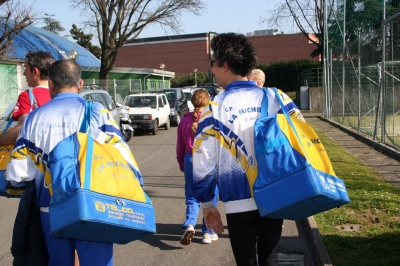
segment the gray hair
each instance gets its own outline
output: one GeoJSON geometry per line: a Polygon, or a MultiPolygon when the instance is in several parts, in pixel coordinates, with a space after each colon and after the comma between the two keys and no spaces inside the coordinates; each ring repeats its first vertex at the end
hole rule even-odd
{"type": "Polygon", "coordinates": [[[49,71],[49,78],[54,84],[55,89],[59,89],[67,87],[79,87],[80,82],[81,78],[81,69],[79,65],[76,61],[68,59],[63,59],[65,60],[60,60],[56,61],[50,66],[49,71]]]}
{"type": "Polygon", "coordinates": [[[259,69],[253,69],[251,73],[248,77],[250,79],[256,82],[256,83],[259,82],[261,83],[261,86],[263,86],[265,82],[265,75],[263,71],[259,69]]]}

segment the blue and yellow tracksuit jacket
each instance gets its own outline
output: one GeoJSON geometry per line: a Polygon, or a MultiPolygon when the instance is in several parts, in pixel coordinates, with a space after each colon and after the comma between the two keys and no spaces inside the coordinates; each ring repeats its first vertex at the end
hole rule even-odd
{"type": "MultiPolygon", "coordinates": [[[[85,101],[79,94],[66,92],[57,94],[52,100],[39,108],[32,111],[27,117],[22,128],[11,155],[11,159],[7,167],[6,174],[6,179],[11,182],[14,186],[20,186],[26,181],[35,180],[36,185],[37,203],[38,207],[49,207],[50,203],[50,197],[51,177],[49,173],[48,161],[50,153],[57,144],[64,139],[70,136],[79,130],[84,115],[85,105],[85,101]]],[[[107,109],[99,103],[93,101],[92,110],[92,117],[90,127],[98,129],[107,134],[118,136],[125,145],[118,146],[127,161],[132,165],[136,165],[129,156],[130,152],[129,148],[126,144],[117,124],[107,109]]],[[[140,173],[138,177],[142,182],[140,173]]]]}
{"type": "MultiPolygon", "coordinates": [[[[261,105],[264,93],[253,81],[238,81],[230,84],[226,87],[225,92],[214,97],[208,106],[203,109],[193,146],[193,168],[194,190],[198,200],[202,202],[212,201],[216,185],[218,185],[220,199],[225,205],[225,213],[232,213],[249,211],[257,209],[253,196],[252,187],[257,175],[257,165],[254,148],[254,123],[261,115],[261,105]],[[218,173],[213,175],[215,167],[218,173]]],[[[283,113],[273,90],[268,88],[267,92],[268,98],[268,115],[283,113]]],[[[287,95],[279,91],[288,112],[291,116],[303,119],[297,107],[287,95]]]]}

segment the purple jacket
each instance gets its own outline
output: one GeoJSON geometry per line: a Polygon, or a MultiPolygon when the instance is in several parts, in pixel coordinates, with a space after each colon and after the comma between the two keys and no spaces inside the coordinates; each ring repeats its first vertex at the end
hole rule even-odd
{"type": "MultiPolygon", "coordinates": [[[[192,154],[193,141],[194,139],[195,134],[192,134],[191,129],[191,128],[193,121],[193,112],[187,112],[184,116],[179,124],[178,129],[177,137],[176,152],[176,157],[179,164],[180,170],[183,171],[184,157],[185,154],[192,154]]],[[[199,116],[200,118],[200,113],[199,116]]]]}

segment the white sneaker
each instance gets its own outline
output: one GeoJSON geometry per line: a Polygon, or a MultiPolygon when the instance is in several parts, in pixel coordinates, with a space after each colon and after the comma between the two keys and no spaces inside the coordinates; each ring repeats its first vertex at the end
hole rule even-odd
{"type": "Polygon", "coordinates": [[[208,244],[213,242],[214,241],[218,240],[218,235],[216,234],[215,233],[210,235],[211,234],[205,233],[203,236],[202,243],[204,244],[208,244]]]}
{"type": "Polygon", "coordinates": [[[193,225],[189,224],[186,229],[180,241],[181,244],[184,245],[188,245],[190,244],[192,239],[195,234],[195,231],[193,225]]]}

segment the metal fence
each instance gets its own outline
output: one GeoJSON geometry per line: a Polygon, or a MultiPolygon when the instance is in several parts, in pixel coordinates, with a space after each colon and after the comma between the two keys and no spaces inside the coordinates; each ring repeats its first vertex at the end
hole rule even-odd
{"type": "Polygon", "coordinates": [[[347,127],[353,128],[375,140],[383,142],[396,148],[400,148],[400,33],[400,13],[393,13],[400,11],[399,7],[400,0],[392,1],[384,0],[376,1],[376,5],[367,5],[365,1],[359,1],[357,5],[353,5],[347,0],[336,1],[332,0],[325,0],[324,33],[324,73],[323,77],[324,83],[323,115],[329,119],[347,127]]]}
{"type": "Polygon", "coordinates": [[[322,87],[323,85],[323,69],[321,68],[310,68],[312,69],[305,70],[298,74],[298,84],[311,87],[322,87]]]}
{"type": "Polygon", "coordinates": [[[116,99],[116,95],[119,93],[124,100],[125,96],[129,95],[130,91],[137,90],[142,90],[142,83],[141,79],[133,79],[121,80],[111,79],[107,80],[91,79],[85,79],[84,81],[84,85],[89,85],[94,84],[99,86],[103,89],[107,90],[112,97],[113,95],[114,99],[116,99]]]}

